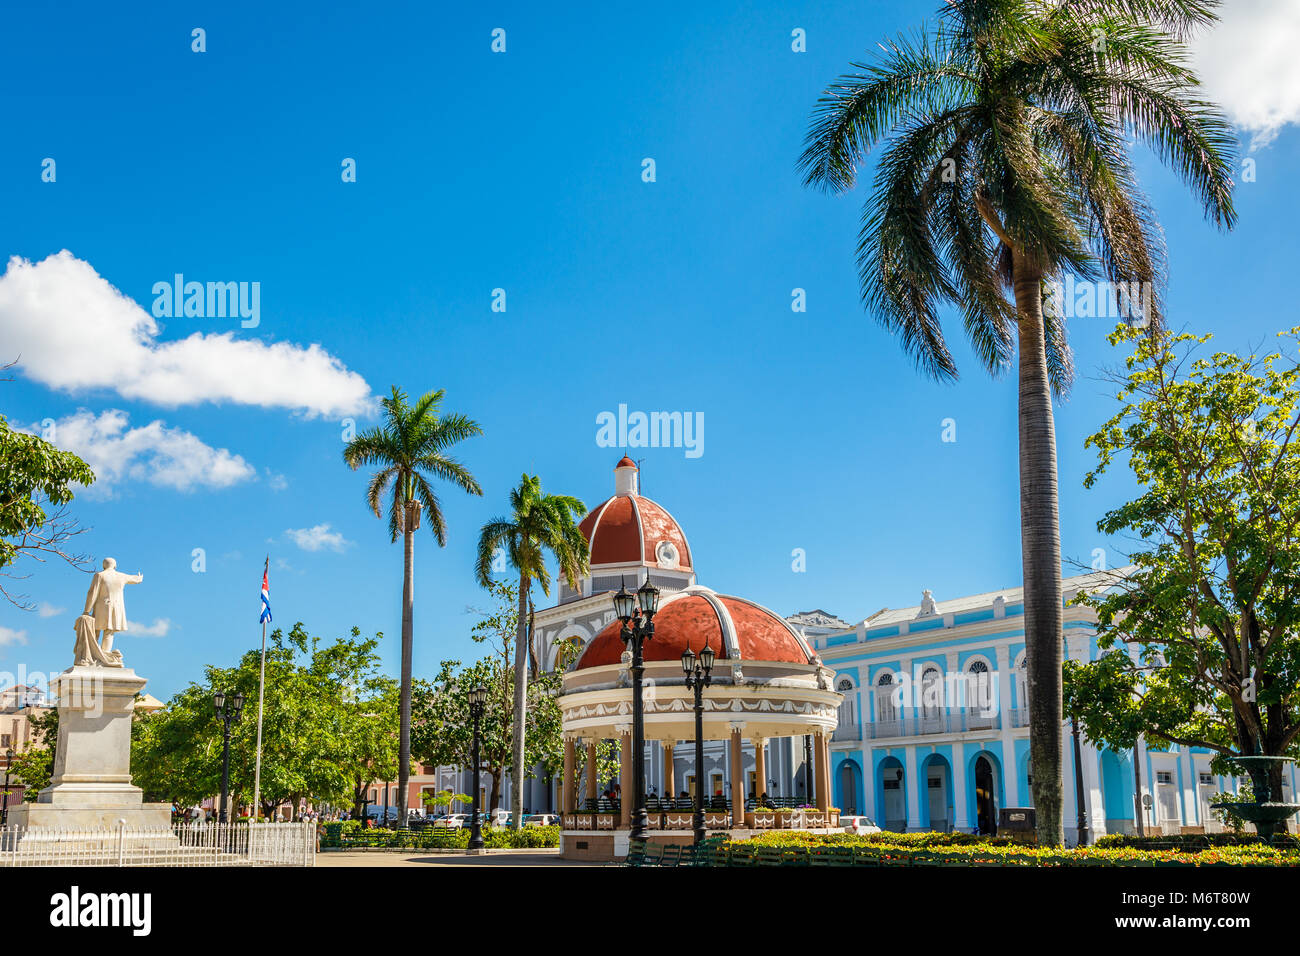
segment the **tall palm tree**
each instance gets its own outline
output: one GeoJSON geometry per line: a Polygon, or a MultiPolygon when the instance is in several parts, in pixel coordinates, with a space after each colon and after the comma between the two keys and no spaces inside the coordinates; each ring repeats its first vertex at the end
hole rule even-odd
{"type": "Polygon", "coordinates": [[[1069,390],[1071,361],[1062,311],[1043,307],[1044,290],[1069,272],[1093,281],[1141,284],[1145,323],[1159,327],[1164,261],[1160,229],[1138,186],[1125,138],[1132,133],[1180,175],[1216,226],[1232,228],[1232,130],[1214,107],[1194,97],[1197,84],[1181,41],[1189,31],[1216,20],[1215,0],[948,0],[934,31],[898,41],[826,90],[814,112],[800,164],[806,184],[837,192],[852,190],[863,157],[887,137],[856,244],[862,301],[926,374],[940,381],[958,375],[944,337],[938,308],[946,302],[960,309],[966,335],[982,364],[995,375],[1018,359],[1021,528],[1033,788],[1040,842],[1063,843],[1061,749],[1062,595],[1053,399],[1069,390]]]}
{"type": "Polygon", "coordinates": [[[522,822],[522,783],[525,772],[525,721],[528,673],[531,595],[531,584],[535,581],[548,596],[551,579],[546,564],[546,552],[553,555],[570,587],[577,590],[580,578],[589,572],[589,547],[577,524],[587,509],[577,497],[543,494],[539,477],[524,474],[520,483],[510,494],[511,517],[496,517],[481,528],[476,566],[476,577],[483,587],[490,583],[493,559],[498,548],[503,548],[509,563],[519,574],[515,664],[512,812],[515,827],[522,822]]]}
{"type": "Polygon", "coordinates": [[[376,517],[381,517],[385,496],[389,495],[388,528],[393,543],[401,533],[404,540],[404,561],[401,656],[398,820],[407,820],[410,749],[414,586],[413,577],[414,537],[424,512],[440,547],[446,544],[446,529],[438,497],[429,480],[445,480],[472,494],[482,495],[482,488],[467,468],[446,453],[453,445],[483,432],[479,424],[459,413],[439,413],[445,390],[429,391],[411,406],[404,392],[394,385],[390,396],[381,400],[386,420],[379,426],[356,435],[344,450],[344,461],[353,471],[363,466],[378,466],[366,490],[366,504],[376,517]]]}

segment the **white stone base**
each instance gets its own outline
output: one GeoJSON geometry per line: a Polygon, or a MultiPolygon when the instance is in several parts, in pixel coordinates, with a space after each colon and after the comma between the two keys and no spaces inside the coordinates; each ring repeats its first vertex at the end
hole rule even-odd
{"type": "Polygon", "coordinates": [[[59,736],[51,784],[39,793],[36,801],[9,808],[9,824],[28,829],[23,839],[58,839],[58,835],[37,833],[38,829],[69,830],[117,829],[123,823],[128,830],[170,830],[171,817],[169,804],[144,804],[142,790],[130,783],[130,739],[135,697],[145,686],[145,679],[126,668],[78,666],[64,671],[51,681],[51,690],[58,696],[59,736]]]}
{"type": "MultiPolygon", "coordinates": [[[[115,829],[124,821],[127,828],[133,830],[169,830],[171,825],[171,809],[169,804],[145,804],[138,801],[135,806],[103,806],[62,802],[57,804],[45,803],[27,803],[9,808],[9,825],[35,830],[39,828],[76,829],[115,829]]],[[[29,832],[28,837],[37,835],[29,832]]]]}

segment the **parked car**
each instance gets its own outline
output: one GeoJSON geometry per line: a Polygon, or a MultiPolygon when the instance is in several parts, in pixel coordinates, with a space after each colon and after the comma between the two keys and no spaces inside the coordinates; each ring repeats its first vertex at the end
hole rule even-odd
{"type": "Polygon", "coordinates": [[[469,825],[470,815],[463,813],[455,813],[439,816],[433,822],[433,826],[438,827],[454,829],[462,828],[469,825]]]}
{"type": "Polygon", "coordinates": [[[545,827],[559,825],[560,819],[558,815],[542,813],[532,814],[525,817],[523,823],[525,827],[545,827]]]}
{"type": "Polygon", "coordinates": [[[482,817],[484,824],[499,827],[504,827],[509,825],[512,819],[512,815],[510,811],[501,808],[497,808],[489,813],[484,813],[482,817]]]}
{"type": "Polygon", "coordinates": [[[881,828],[874,823],[871,819],[865,816],[845,816],[841,815],[839,819],[840,825],[849,833],[862,835],[881,832],[881,828]]]}
{"type": "Polygon", "coordinates": [[[368,806],[366,813],[368,818],[378,822],[381,821],[390,823],[398,821],[399,813],[397,806],[390,806],[386,808],[381,805],[379,806],[368,806]],[[385,810],[387,810],[387,814],[385,816],[385,810]]]}

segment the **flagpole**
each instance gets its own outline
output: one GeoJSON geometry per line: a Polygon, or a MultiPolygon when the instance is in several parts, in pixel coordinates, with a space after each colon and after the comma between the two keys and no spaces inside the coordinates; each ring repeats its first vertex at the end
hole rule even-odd
{"type": "MultiPolygon", "coordinates": [[[[258,712],[255,766],[253,821],[257,820],[260,815],[260,767],[262,751],[263,710],[266,649],[266,621],[262,620],[261,660],[260,664],[258,712]]],[[[269,554],[266,563],[266,570],[269,570],[269,554]]]]}

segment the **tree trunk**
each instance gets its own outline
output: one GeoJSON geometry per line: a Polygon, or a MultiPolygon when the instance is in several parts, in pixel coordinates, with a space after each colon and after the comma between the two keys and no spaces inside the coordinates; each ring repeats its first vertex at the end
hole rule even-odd
{"type": "Polygon", "coordinates": [[[404,576],[402,624],[399,749],[398,792],[397,803],[400,824],[405,826],[407,818],[408,786],[410,770],[410,744],[413,636],[413,567],[414,533],[411,527],[410,509],[408,505],[405,509],[404,536],[404,576]]]}
{"type": "Polygon", "coordinates": [[[1056,453],[1052,399],[1047,363],[1041,297],[1042,270],[1017,252],[1014,256],[1014,283],[1019,332],[1019,453],[1027,686],[1029,702],[1030,748],[1038,841],[1043,846],[1063,846],[1062,697],[1063,638],[1062,633],[1062,596],[1056,453]]]}
{"type": "Polygon", "coordinates": [[[497,768],[491,773],[492,784],[488,810],[490,812],[495,810],[500,805],[500,797],[502,774],[501,768],[497,768]]]}
{"type": "Polygon", "coordinates": [[[513,747],[512,792],[511,809],[513,822],[516,829],[522,825],[522,782],[526,775],[525,761],[525,729],[528,651],[527,644],[527,618],[526,613],[530,580],[527,575],[521,572],[518,599],[518,614],[514,668],[515,674],[513,728],[514,732],[513,747]]]}

